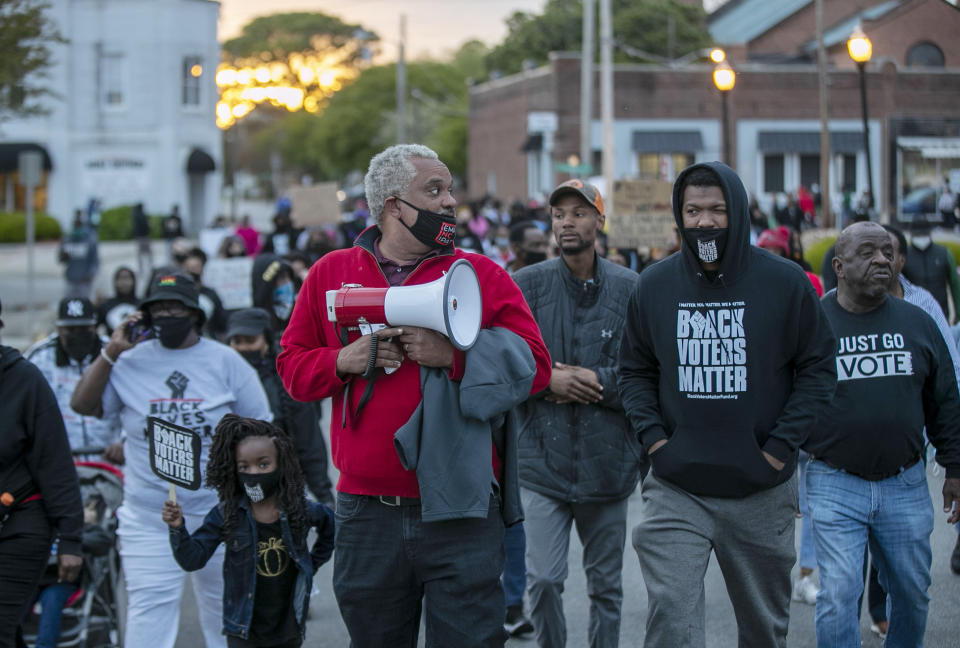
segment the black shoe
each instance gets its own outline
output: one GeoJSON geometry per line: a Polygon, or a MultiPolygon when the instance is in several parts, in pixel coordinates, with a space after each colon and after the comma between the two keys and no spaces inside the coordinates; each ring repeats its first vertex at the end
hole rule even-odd
{"type": "Polygon", "coordinates": [[[958,539],[951,556],[951,567],[952,571],[956,574],[960,574],[960,535],[958,535],[958,539]]]}
{"type": "Polygon", "coordinates": [[[521,604],[517,606],[510,606],[507,608],[504,626],[504,630],[511,636],[515,637],[530,633],[534,630],[532,623],[523,613],[523,608],[521,604]]]}

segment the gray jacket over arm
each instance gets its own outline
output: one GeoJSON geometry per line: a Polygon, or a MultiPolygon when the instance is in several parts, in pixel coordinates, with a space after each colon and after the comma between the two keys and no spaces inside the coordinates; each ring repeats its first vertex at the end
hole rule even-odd
{"type": "Polygon", "coordinates": [[[459,383],[449,379],[446,370],[421,367],[422,400],[408,422],[397,431],[394,437],[395,446],[402,465],[406,470],[416,470],[421,496],[422,521],[427,522],[466,518],[487,518],[491,494],[500,491],[505,525],[522,519],[517,482],[516,434],[506,433],[502,459],[504,466],[504,483],[501,490],[494,476],[492,463],[493,441],[492,430],[503,427],[505,413],[529,396],[536,372],[536,365],[528,344],[523,338],[504,328],[482,329],[476,343],[467,353],[464,376],[459,383]]]}

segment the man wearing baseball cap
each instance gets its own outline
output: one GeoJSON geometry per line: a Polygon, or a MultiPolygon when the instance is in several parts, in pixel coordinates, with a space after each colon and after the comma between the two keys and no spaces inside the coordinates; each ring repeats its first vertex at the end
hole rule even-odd
{"type": "MultiPolygon", "coordinates": [[[[626,315],[627,296],[635,289],[639,275],[598,256],[593,245],[605,222],[604,203],[595,185],[575,178],[556,187],[549,199],[552,230],[561,256],[520,269],[513,276],[531,309],[554,363],[548,388],[520,405],[520,481],[527,539],[527,577],[531,616],[539,646],[564,647],[567,638],[561,596],[565,580],[571,523],[575,523],[584,548],[583,557],[591,605],[589,646],[616,647],[619,643],[622,594],[621,575],[626,533],[627,499],[634,490],[646,465],[642,450],[625,415],[617,391],[619,339],[626,315]]],[[[572,643],[584,644],[582,636],[572,643]]]]}
{"type": "Polygon", "coordinates": [[[328,475],[328,456],[324,439],[319,427],[319,402],[296,402],[285,389],[276,369],[276,350],[270,313],[260,308],[247,308],[232,313],[228,321],[226,340],[230,347],[237,351],[257,372],[274,415],[274,424],[284,430],[294,442],[301,468],[310,491],[321,502],[333,506],[333,487],[328,475]]]}
{"type": "MultiPolygon", "coordinates": [[[[68,297],[60,301],[56,323],[56,331],[30,348],[25,355],[26,359],[36,365],[54,392],[63,418],[71,448],[94,447],[107,449],[106,458],[117,459],[121,434],[119,419],[115,416],[99,418],[80,415],[69,406],[73,392],[83,373],[99,355],[102,346],[107,340],[98,336],[96,329],[97,319],[95,310],[89,299],[68,297]]],[[[96,457],[84,455],[83,458],[92,459],[96,457]]]]}
{"type": "MultiPolygon", "coordinates": [[[[119,414],[125,434],[124,453],[126,462],[123,504],[118,513],[121,554],[127,584],[128,604],[125,645],[172,648],[176,640],[178,615],[185,575],[170,554],[167,529],[159,514],[168,495],[168,484],[155,476],[150,467],[146,417],[152,416],[193,431],[202,439],[200,466],[205,467],[216,424],[227,413],[269,421],[273,418],[257,373],[238,354],[222,344],[198,334],[205,318],[198,301],[198,288],[191,278],[178,273],[156,274],[140,309],[117,327],[74,391],[71,405],[78,413],[103,417],[119,414]]],[[[222,597],[222,554],[191,575],[202,629],[207,648],[226,646],[221,630],[222,597]]],[[[188,528],[200,528],[204,515],[218,502],[215,490],[203,487],[196,491],[178,490],[178,497],[188,528]]]]}

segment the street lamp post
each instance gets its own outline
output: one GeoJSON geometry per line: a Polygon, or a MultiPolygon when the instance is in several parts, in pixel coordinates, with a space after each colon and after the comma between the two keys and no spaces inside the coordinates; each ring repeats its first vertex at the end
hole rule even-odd
{"type": "Polygon", "coordinates": [[[727,61],[722,59],[713,71],[713,83],[720,92],[722,101],[722,111],[721,115],[722,123],[723,153],[724,163],[731,167],[729,124],[728,107],[728,100],[727,96],[730,90],[734,87],[736,80],[736,75],[734,71],[727,61]]]}
{"type": "Polygon", "coordinates": [[[858,22],[846,43],[849,55],[858,66],[862,112],[864,145],[866,161],[869,198],[869,204],[872,209],[875,204],[871,156],[869,138],[868,112],[866,86],[865,66],[872,56],[872,43],[863,31],[861,26],[858,22]]]}

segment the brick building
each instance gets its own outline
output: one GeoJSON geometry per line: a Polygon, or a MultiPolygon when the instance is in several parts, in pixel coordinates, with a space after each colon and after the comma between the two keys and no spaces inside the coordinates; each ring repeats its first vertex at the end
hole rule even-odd
{"type": "MultiPolygon", "coordinates": [[[[873,56],[866,69],[873,181],[879,210],[894,217],[906,191],[939,184],[949,171],[960,166],[960,9],[945,0],[833,0],[824,3],[824,39],[828,54],[829,122],[831,145],[830,182],[835,201],[844,186],[859,194],[868,187],[857,68],[846,54],[846,40],[858,21],[873,42],[873,56]]],[[[713,40],[726,49],[737,74],[736,87],[728,94],[732,164],[767,208],[778,194],[820,182],[820,118],[813,0],[732,0],[707,18],[713,40]]],[[[468,184],[473,196],[488,192],[504,198],[541,198],[568,175],[557,172],[555,167],[580,151],[579,132],[580,55],[560,52],[552,54],[546,66],[472,87],[470,97],[468,184]]],[[[721,96],[712,84],[713,65],[697,64],[672,69],[661,66],[617,64],[614,71],[614,178],[672,178],[689,163],[722,158],[721,96]]],[[[595,173],[600,173],[601,129],[599,99],[596,91],[590,137],[595,173]]]]}

